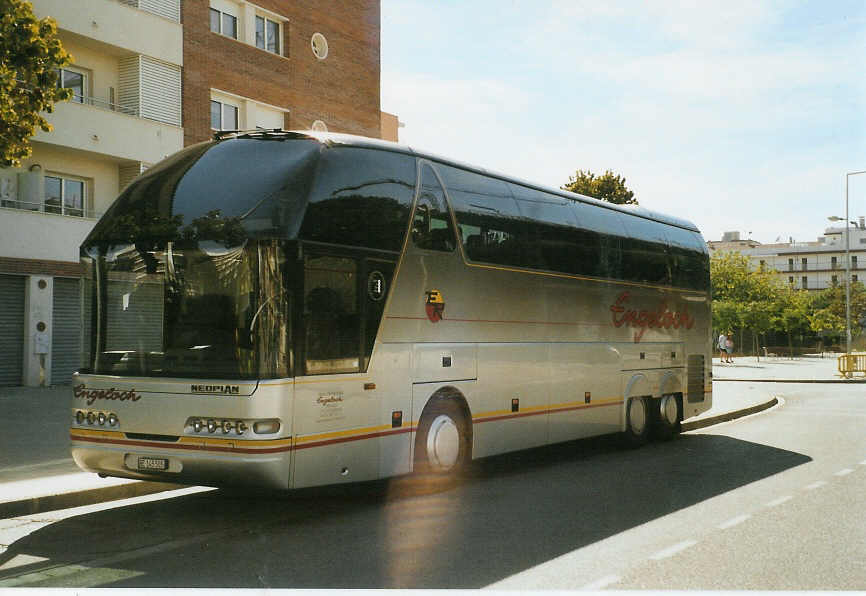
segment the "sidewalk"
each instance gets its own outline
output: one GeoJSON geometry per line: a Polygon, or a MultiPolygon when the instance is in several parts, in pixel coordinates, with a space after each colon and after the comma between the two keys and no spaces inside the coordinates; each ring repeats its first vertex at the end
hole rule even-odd
{"type": "MultiPolygon", "coordinates": [[[[179,488],[178,485],[111,478],[100,478],[95,474],[82,472],[74,463],[69,454],[69,425],[71,390],[69,386],[46,388],[0,387],[0,515],[0,519],[16,516],[124,498],[179,488]]],[[[792,360],[780,358],[761,359],[759,363],[753,358],[736,358],[734,364],[725,364],[713,359],[714,384],[712,409],[683,423],[684,430],[692,430],[751,413],[756,408],[772,407],[776,382],[857,382],[857,380],[842,380],[836,375],[836,358],[815,359],[803,358],[792,360]]]]}

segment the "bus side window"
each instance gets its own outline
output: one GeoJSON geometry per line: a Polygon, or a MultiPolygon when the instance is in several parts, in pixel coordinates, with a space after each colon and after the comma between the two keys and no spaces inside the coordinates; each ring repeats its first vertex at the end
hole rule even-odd
{"type": "Polygon", "coordinates": [[[421,190],[412,223],[412,239],[416,246],[422,249],[450,252],[454,250],[456,245],[454,231],[443,191],[430,166],[426,165],[422,169],[421,190]]]}

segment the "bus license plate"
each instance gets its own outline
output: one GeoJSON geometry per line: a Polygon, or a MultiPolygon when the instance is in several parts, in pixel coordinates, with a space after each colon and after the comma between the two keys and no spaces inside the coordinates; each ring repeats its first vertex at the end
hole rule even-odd
{"type": "Polygon", "coordinates": [[[168,469],[168,459],[162,458],[142,457],[138,457],[138,470],[153,470],[164,471],[168,469]]]}

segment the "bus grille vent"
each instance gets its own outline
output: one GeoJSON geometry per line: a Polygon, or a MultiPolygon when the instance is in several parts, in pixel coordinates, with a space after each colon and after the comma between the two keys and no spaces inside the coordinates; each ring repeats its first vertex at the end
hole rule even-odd
{"type": "Polygon", "coordinates": [[[162,435],[155,434],[134,433],[125,433],[126,437],[130,439],[154,441],[169,442],[176,442],[179,440],[179,436],[162,435]]]}
{"type": "Polygon", "coordinates": [[[687,400],[691,403],[704,401],[705,373],[705,359],[703,355],[688,355],[687,368],[687,400]]]}

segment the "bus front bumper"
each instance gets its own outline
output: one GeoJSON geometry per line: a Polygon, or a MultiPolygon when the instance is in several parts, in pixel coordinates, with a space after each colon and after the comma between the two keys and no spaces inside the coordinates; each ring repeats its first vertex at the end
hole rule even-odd
{"type": "Polygon", "coordinates": [[[77,465],[84,470],[102,475],[181,484],[215,486],[252,486],[287,490],[290,485],[291,453],[291,438],[285,438],[268,441],[240,441],[217,444],[201,441],[189,441],[161,444],[155,442],[127,440],[118,432],[108,436],[79,435],[73,430],[70,435],[72,456],[77,465]]]}

